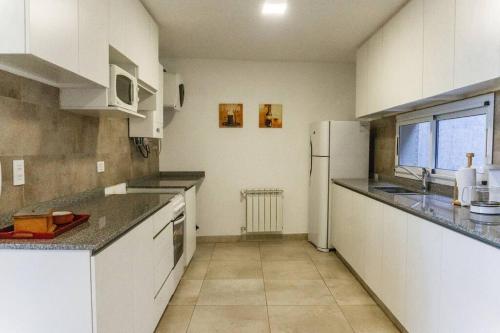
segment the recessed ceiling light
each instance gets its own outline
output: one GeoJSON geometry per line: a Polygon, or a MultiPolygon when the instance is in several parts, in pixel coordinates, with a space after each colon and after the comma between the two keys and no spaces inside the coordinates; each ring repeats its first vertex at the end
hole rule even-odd
{"type": "Polygon", "coordinates": [[[262,14],[267,15],[283,15],[285,12],[287,8],[287,3],[285,2],[265,2],[262,8],[262,14]]]}

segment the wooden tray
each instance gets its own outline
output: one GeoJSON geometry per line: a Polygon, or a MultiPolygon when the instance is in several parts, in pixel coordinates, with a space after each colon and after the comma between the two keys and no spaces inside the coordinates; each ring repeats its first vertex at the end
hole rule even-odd
{"type": "Polygon", "coordinates": [[[14,226],[12,225],[8,226],[4,228],[0,229],[0,239],[52,239],[61,234],[68,231],[73,228],[79,225],[88,221],[91,215],[81,214],[79,215],[75,214],[73,221],[67,224],[58,226],[53,232],[41,233],[37,233],[21,231],[14,231],[14,226]]]}

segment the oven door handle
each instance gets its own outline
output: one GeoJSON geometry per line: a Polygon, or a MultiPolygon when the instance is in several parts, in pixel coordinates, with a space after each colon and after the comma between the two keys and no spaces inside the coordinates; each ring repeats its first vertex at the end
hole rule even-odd
{"type": "Polygon", "coordinates": [[[173,221],[173,225],[175,226],[180,224],[184,222],[185,220],[185,216],[183,215],[180,217],[179,217],[173,221]]]}
{"type": "Polygon", "coordinates": [[[174,208],[174,215],[179,215],[179,214],[185,207],[186,205],[183,201],[182,203],[175,207],[174,208]]]}

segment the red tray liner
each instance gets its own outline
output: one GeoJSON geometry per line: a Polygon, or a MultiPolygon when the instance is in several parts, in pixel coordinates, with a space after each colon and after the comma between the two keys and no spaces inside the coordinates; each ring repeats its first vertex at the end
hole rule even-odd
{"type": "Polygon", "coordinates": [[[88,221],[91,215],[83,214],[75,215],[75,216],[73,221],[67,224],[57,227],[53,232],[43,233],[37,233],[21,231],[14,231],[14,226],[12,225],[8,226],[4,228],[0,229],[0,239],[52,239],[61,234],[68,231],[77,226],[88,221]]]}

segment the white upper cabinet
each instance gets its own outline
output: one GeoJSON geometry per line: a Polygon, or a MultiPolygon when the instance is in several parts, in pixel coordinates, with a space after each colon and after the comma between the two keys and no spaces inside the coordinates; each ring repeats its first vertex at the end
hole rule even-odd
{"type": "Polygon", "coordinates": [[[455,63],[455,72],[454,87],[459,88],[500,77],[500,25],[499,21],[500,15],[500,1],[496,0],[456,0],[455,63]]]}
{"type": "Polygon", "coordinates": [[[424,43],[423,56],[423,97],[431,97],[449,91],[453,89],[454,71],[455,35],[455,0],[424,0],[424,35],[423,39],[424,43]]]}
{"type": "Polygon", "coordinates": [[[79,24],[79,70],[82,75],[91,80],[105,87],[109,87],[109,55],[108,26],[109,8],[107,0],[79,0],[78,20],[79,24]]]}
{"type": "Polygon", "coordinates": [[[369,60],[368,43],[364,43],[357,51],[356,56],[356,117],[361,117],[367,115],[371,112],[370,105],[368,104],[370,100],[369,91],[370,84],[368,70],[369,72],[368,66],[369,60]]]}
{"type": "Polygon", "coordinates": [[[26,37],[27,53],[31,53],[49,62],[76,73],[78,72],[78,0],[31,0],[26,2],[29,7],[27,8],[28,30],[26,37]]]}
{"type": "Polygon", "coordinates": [[[385,81],[381,86],[384,92],[385,97],[382,106],[384,109],[393,108],[409,102],[422,98],[423,35],[423,0],[412,0],[383,27],[383,48],[385,81]]]}
{"type": "Polygon", "coordinates": [[[427,105],[432,102],[463,98],[464,94],[498,90],[500,83],[500,26],[500,0],[411,0],[375,34],[383,35],[383,43],[375,44],[376,38],[371,38],[360,47],[357,54],[356,117],[365,117],[384,111],[408,111],[427,105]],[[376,44],[381,51],[376,53],[376,44]]]}
{"type": "Polygon", "coordinates": [[[108,86],[108,11],[107,0],[40,0],[18,1],[0,0],[0,67],[4,70],[58,87],[75,87],[108,86]]]}
{"type": "Polygon", "coordinates": [[[109,32],[109,44],[127,58],[138,67],[138,79],[154,90],[158,90],[159,86],[157,73],[158,61],[158,40],[159,36],[157,24],[147,11],[139,0],[109,0],[110,15],[109,32]]]}

